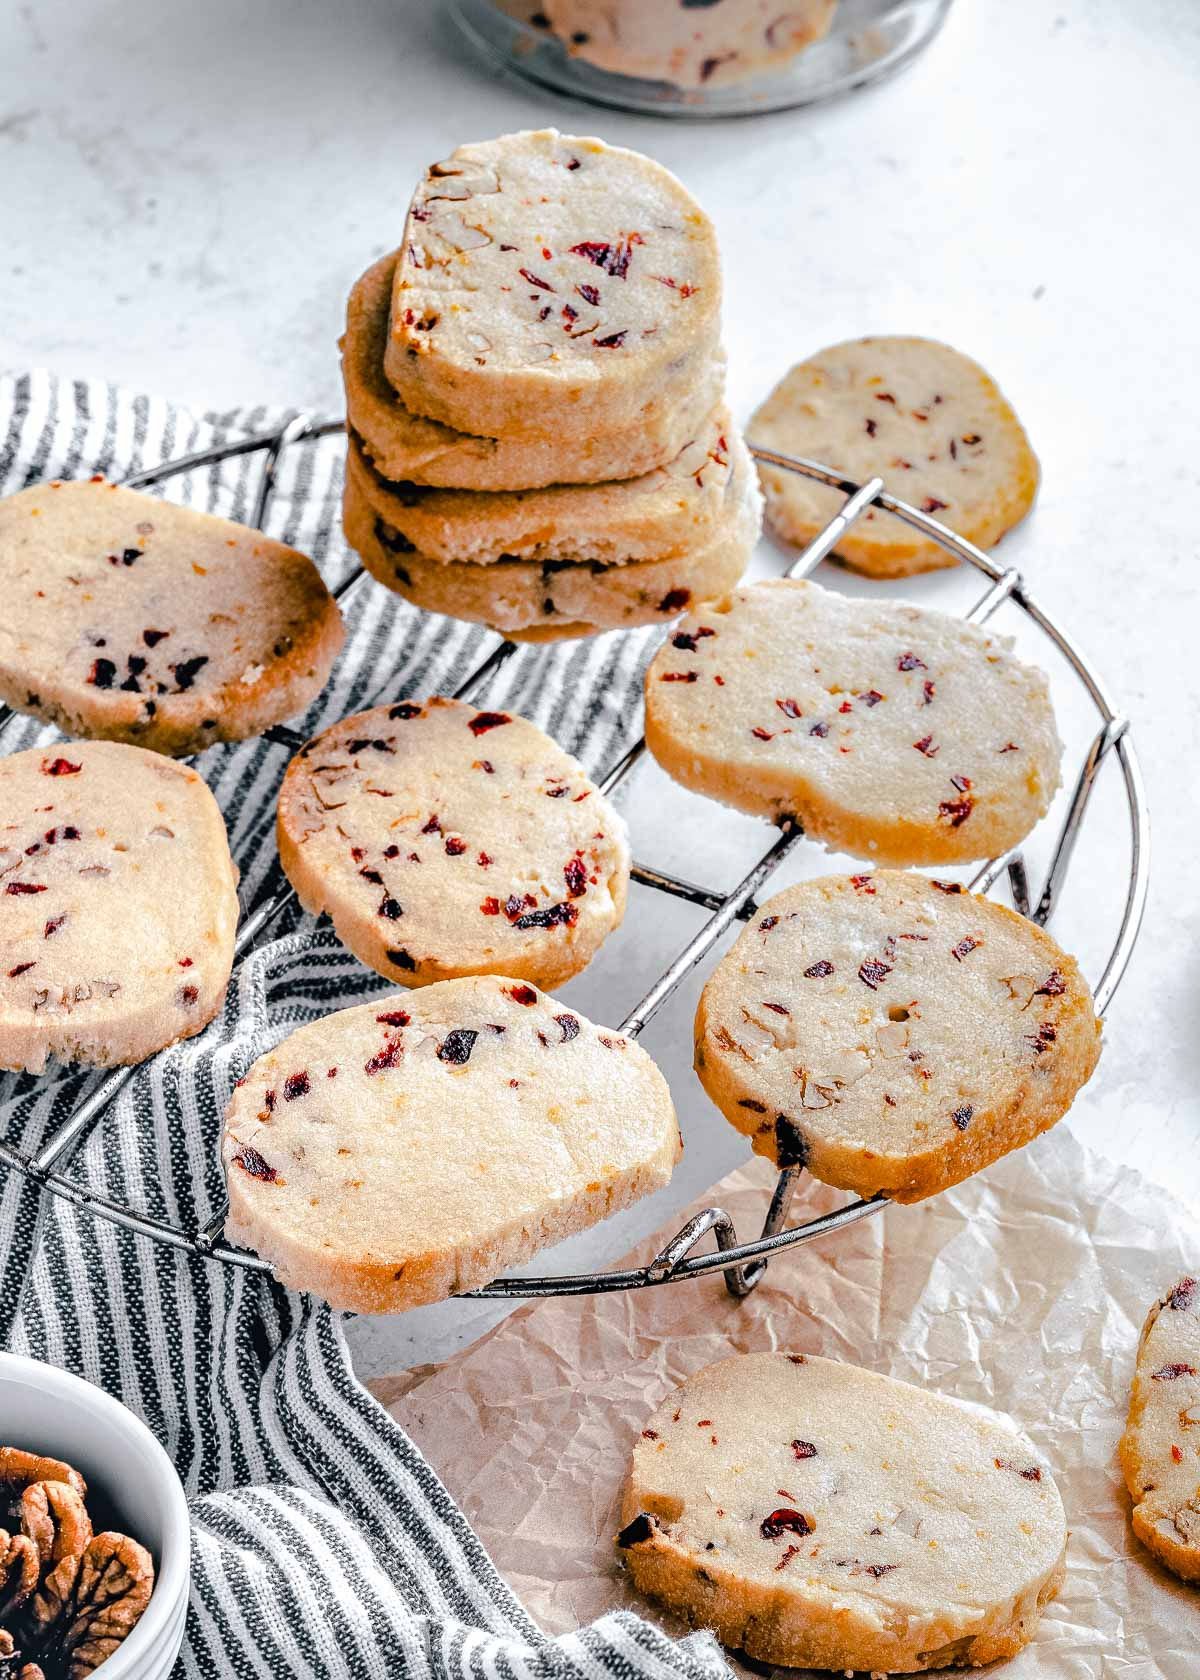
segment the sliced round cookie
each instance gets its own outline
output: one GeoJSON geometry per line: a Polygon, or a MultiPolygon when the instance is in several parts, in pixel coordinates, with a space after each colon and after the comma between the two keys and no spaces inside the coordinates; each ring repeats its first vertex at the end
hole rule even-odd
{"type": "Polygon", "coordinates": [[[280,859],[304,906],[317,915],[327,911],[342,942],[375,971],[409,986],[471,974],[499,973],[551,987],[583,969],[624,913],[630,865],[625,823],[573,759],[533,724],[509,713],[479,710],[458,700],[435,698],[383,706],[343,720],[308,743],[291,762],[280,790],[277,825],[280,859]]]}
{"type": "Polygon", "coordinates": [[[0,699],[77,735],[125,741],[175,755],[193,753],[221,740],[242,740],[304,709],[324,687],[345,634],[338,609],[310,558],[256,531],[97,479],[39,485],[0,501],[0,579],[7,605],[0,623],[0,699]]]}
{"type": "Polygon", "coordinates": [[[333,1014],[295,1032],[255,1064],[234,1091],[226,1112],[223,1154],[230,1199],[227,1233],[267,1258],[285,1284],[321,1295],[335,1307],[362,1312],[400,1311],[474,1287],[666,1184],[682,1146],[667,1084],[649,1057],[634,1042],[592,1023],[521,981],[488,977],[451,980],[333,1014]]]}
{"type": "Polygon", "coordinates": [[[688,191],[662,166],[633,151],[543,129],[462,147],[427,171],[410,206],[395,284],[385,372],[407,409],[462,431],[485,436],[554,440],[561,434],[630,430],[693,407],[692,388],[719,353],[721,278],[715,231],[688,191]]]}
{"type": "Polygon", "coordinates": [[[916,874],[884,872],[804,881],[771,899],[722,960],[704,987],[695,1019],[696,1070],[706,1091],[733,1126],[750,1137],[755,1151],[783,1166],[806,1166],[818,1180],[867,1196],[882,1192],[900,1202],[916,1201],[958,1182],[1054,1125],[1093,1072],[1100,1050],[1100,1025],[1079,967],[1037,925],[984,898],[916,874]]]}
{"type": "Polygon", "coordinates": [[[1167,1567],[1186,1581],[1200,1582],[1200,1279],[1186,1275],[1151,1309],[1141,1333],[1126,1429],[1120,1443],[1120,1457],[1126,1485],[1133,1501],[1132,1524],[1139,1539],[1167,1567]]]}
{"type": "Polygon", "coordinates": [[[680,783],[754,815],[798,817],[808,836],[838,850],[886,864],[934,864],[996,855],[1019,842],[1045,813],[1058,783],[1061,751],[1045,676],[1012,655],[1012,642],[951,616],[903,604],[846,597],[806,581],[779,579],[743,585],[722,600],[694,607],[660,648],[646,673],[646,740],[657,761],[680,783]]]}
{"type": "Polygon", "coordinates": [[[838,0],[795,0],[782,12],[776,0],[727,0],[718,7],[710,0],[686,0],[678,6],[647,5],[644,0],[617,0],[599,9],[589,0],[544,0],[543,19],[563,41],[569,54],[611,73],[666,81],[676,87],[707,88],[729,84],[785,64],[827,33],[838,0]]]}
{"type": "MultiPolygon", "coordinates": [[[[860,484],[878,473],[894,495],[930,514],[979,547],[989,549],[1030,511],[1038,488],[1039,466],[1020,421],[990,376],[971,359],[937,341],[904,337],[871,337],[834,346],[792,367],[757,411],[748,428],[753,444],[818,461],[860,484]]],[[[873,507],[842,537],[836,552],[848,564],[873,576],[894,577],[955,565],[953,556],[894,515],[873,507]]],[[[760,465],[769,523],[786,541],[807,544],[843,506],[842,494],[797,474],[760,465]]]]}
{"type": "Polygon", "coordinates": [[[237,918],[236,875],[221,814],[206,784],[194,771],[149,751],[116,743],[82,742],[0,756],[0,1067],[39,1073],[50,1057],[102,1066],[140,1061],[171,1043],[198,1033],[217,1013],[229,978],[237,918]]]}
{"type": "Polygon", "coordinates": [[[392,253],[373,264],[351,290],[341,351],[349,424],[375,469],[387,480],[478,491],[518,490],[567,483],[596,483],[640,476],[673,460],[691,439],[699,418],[721,404],[726,364],[720,351],[696,371],[687,403],[648,417],[631,429],[603,432],[571,429],[553,437],[518,441],[503,437],[473,436],[411,413],[401,402],[382,369],[389,331],[393,284],[398,253],[392,253]]]}
{"type": "Polygon", "coordinates": [[[661,1402],[636,1443],[617,1544],[637,1587],[756,1660],[793,1667],[888,1674],[987,1664],[1015,1654],[1034,1637],[1043,1607],[1056,1596],[1063,1578],[1067,1531],[1062,1501],[1048,1469],[1016,1427],[938,1393],[838,1361],[782,1352],[739,1355],[701,1369],[661,1402]]]}
{"type": "Polygon", "coordinates": [[[378,475],[353,436],[348,447],[361,470],[360,481],[374,510],[429,560],[486,564],[499,560],[598,560],[608,564],[667,558],[690,552],[713,536],[725,509],[727,487],[733,471],[750,475],[750,461],[723,405],[698,421],[691,439],[669,463],[637,478],[596,485],[560,484],[537,490],[483,492],[441,489],[389,482],[378,475]]]}
{"type": "Polygon", "coordinates": [[[663,560],[608,564],[598,561],[528,561],[500,559],[489,564],[435,561],[413,550],[404,536],[373,510],[362,482],[363,466],[352,454],[348,457],[343,510],[344,536],[376,579],[421,608],[489,626],[514,639],[552,640],[673,618],[691,602],[722,594],[739,581],[751,557],[760,529],[760,503],[751,473],[737,473],[738,445],[732,446],[737,482],[727,489],[724,509],[712,535],[693,552],[663,560]]]}

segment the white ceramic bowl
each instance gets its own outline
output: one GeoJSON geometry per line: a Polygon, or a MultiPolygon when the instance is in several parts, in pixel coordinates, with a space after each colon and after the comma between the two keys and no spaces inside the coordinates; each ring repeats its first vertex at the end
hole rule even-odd
{"type": "Polygon", "coordinates": [[[62,1459],[79,1469],[90,1487],[109,1504],[120,1527],[147,1547],[155,1560],[156,1580],[150,1603],[136,1628],[99,1671],[104,1680],[162,1680],[170,1671],[182,1646],[190,1577],[190,1540],[187,1504],[180,1480],[165,1452],[145,1425],[117,1400],[78,1377],[32,1359],[0,1351],[0,1445],[12,1445],[62,1459]]]}

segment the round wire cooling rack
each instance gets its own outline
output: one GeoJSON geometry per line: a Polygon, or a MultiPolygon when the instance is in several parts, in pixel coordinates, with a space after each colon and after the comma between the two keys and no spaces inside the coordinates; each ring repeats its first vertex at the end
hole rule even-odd
{"type": "MultiPolygon", "coordinates": [[[[1042,886],[1033,898],[1020,847],[987,861],[967,884],[968,890],[986,894],[1006,875],[1015,909],[1043,926],[1057,905],[1101,768],[1113,756],[1120,767],[1129,824],[1128,874],[1118,929],[1093,992],[1097,1013],[1103,1015],[1122,980],[1140,929],[1148,889],[1149,821],[1144,786],[1127,719],[1116,710],[1106,687],[1078,646],[1032,598],[1018,570],[998,568],[986,554],[924,512],[890,494],[878,476],[859,486],[816,462],[751,445],[751,452],[764,464],[815,480],[843,494],[844,505],[784,573],[803,578],[836,549],[847,530],[872,506],[885,509],[984,575],[988,586],[965,619],[982,625],[1007,602],[1016,605],[1063,655],[1098,715],[1099,725],[1079,767],[1042,886]]],[[[740,1298],[753,1291],[775,1253],[821,1238],[883,1210],[888,1198],[858,1199],[789,1227],[788,1214],[802,1168],[781,1170],[758,1238],[740,1242],[731,1217],[712,1205],[688,1221],[647,1265],[582,1274],[504,1277],[462,1295],[472,1298],[522,1298],[603,1293],[660,1285],[721,1271],[730,1293],[740,1298]]],[[[108,1222],[190,1255],[266,1273],[269,1263],[223,1238],[225,1206],[197,1230],[183,1229],[103,1195],[65,1170],[81,1144],[147,1062],[99,1074],[83,1099],[32,1154],[0,1139],[0,1164],[26,1176],[40,1189],[108,1222]]],[[[682,981],[732,925],[757,914],[757,892],[804,836],[801,827],[789,818],[759,860],[730,892],[720,892],[635,861],[631,876],[637,883],[707,910],[709,916],[616,1030],[635,1039],[682,981]]],[[[251,455],[262,456],[248,524],[263,527],[284,453],[344,430],[344,422],[297,414],[273,430],[222,443],[129,475],[122,481],[128,488],[149,489],[179,476],[251,455]]],[[[235,940],[235,971],[266,930],[297,897],[282,881],[244,916],[235,940]]],[[[501,640],[455,692],[455,698],[476,700],[500,668],[514,657],[536,658],[543,648],[501,640]]],[[[646,751],[644,736],[632,745],[598,783],[604,794],[612,793],[630,776],[646,751]]],[[[295,752],[306,738],[282,724],[265,730],[262,737],[295,752]]],[[[356,565],[332,592],[342,601],[366,574],[356,565]]],[[[0,706],[0,734],[14,715],[0,706]]]]}

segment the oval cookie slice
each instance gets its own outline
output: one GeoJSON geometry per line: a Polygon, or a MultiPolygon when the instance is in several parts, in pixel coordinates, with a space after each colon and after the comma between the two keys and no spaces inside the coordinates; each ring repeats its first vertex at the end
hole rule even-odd
{"type": "Polygon", "coordinates": [[[414,414],[404,407],[383,371],[397,253],[390,253],[367,270],[350,293],[341,357],[349,423],[373,466],[387,480],[478,491],[509,491],[567,483],[597,483],[640,476],[674,459],[692,437],[698,419],[721,403],[724,385],[725,359],[719,352],[696,372],[687,402],[646,419],[631,429],[599,433],[573,429],[545,439],[518,440],[470,435],[414,414]]]}
{"type": "Polygon", "coordinates": [[[1042,1610],[1062,1584],[1067,1533],[1063,1505],[1049,1471],[1016,1428],[939,1394],[861,1368],[813,1356],[761,1353],[727,1359],[701,1370],[662,1402],[635,1445],[618,1546],[637,1587],[759,1661],[807,1669],[906,1673],[950,1666],[980,1666],[1014,1654],[1033,1638],[1042,1610]]]}
{"type": "Polygon", "coordinates": [[[625,823],[575,762],[531,722],[504,712],[482,711],[450,698],[383,706],[344,720],[311,741],[289,765],[279,796],[278,837],[281,862],[307,910],[329,913],[344,944],[377,972],[411,986],[468,974],[499,973],[554,987],[582,969],[623,916],[630,865],[625,823]]]}
{"type": "Polygon", "coordinates": [[[336,1013],[297,1031],[253,1066],[227,1106],[223,1152],[230,1197],[227,1233],[267,1258],[286,1285],[321,1295],[335,1307],[364,1312],[400,1311],[471,1288],[666,1184],[682,1147],[666,1081],[636,1043],[590,1022],[524,982],[490,977],[452,980],[336,1013]]]}
{"type": "Polygon", "coordinates": [[[514,638],[550,640],[675,618],[690,602],[725,593],[740,579],[751,557],[760,530],[760,505],[751,473],[738,473],[738,443],[733,448],[737,485],[727,490],[724,509],[713,534],[692,552],[664,560],[608,564],[598,561],[563,560],[539,562],[500,559],[490,564],[435,561],[414,551],[405,537],[372,508],[363,484],[361,463],[349,455],[343,507],[344,533],[374,578],[423,609],[483,624],[514,638]]]}
{"type": "Polygon", "coordinates": [[[8,606],[0,622],[0,698],[75,735],[126,741],[176,756],[199,751],[219,740],[242,740],[304,709],[324,687],[344,637],[340,614],[311,559],[253,530],[100,480],[43,484],[0,501],[0,579],[8,606]]]}
{"type": "Polygon", "coordinates": [[[968,1176],[1049,1128],[1061,1117],[1096,1066],[1101,1036],[1088,988],[1076,964],[1035,924],[988,900],[916,874],[882,873],[804,881],[773,898],[737,940],[704,987],[696,1017],[696,1069],[709,1096],[756,1150],[782,1166],[806,1166],[820,1181],[868,1196],[882,1192],[901,1202],[918,1201],[968,1176]]]}
{"type": "MultiPolygon", "coordinates": [[[[972,360],[938,341],[902,337],[871,337],[837,345],[793,367],[753,416],[748,432],[753,442],[790,455],[811,458],[859,483],[879,474],[890,491],[984,549],[992,548],[1032,507],[1039,479],[1038,463],[1020,421],[989,375],[972,360]]],[[[873,507],[842,538],[836,552],[847,564],[874,576],[895,577],[955,565],[955,557],[891,514],[873,507]]],[[[763,465],[759,467],[769,523],[786,541],[806,545],[843,506],[842,494],[794,473],[763,465]]]]}
{"type": "Polygon", "coordinates": [[[410,207],[395,285],[385,372],[409,410],[471,434],[545,440],[565,432],[627,430],[689,406],[695,377],[718,354],[721,283],[715,229],[690,195],[666,169],[636,152],[543,129],[462,147],[426,172],[410,207]]]}
{"type": "Polygon", "coordinates": [[[443,490],[386,481],[373,470],[354,438],[350,442],[372,508],[423,555],[432,560],[486,564],[501,559],[552,560],[598,560],[610,564],[678,556],[703,544],[713,535],[722,516],[732,470],[750,470],[727,410],[720,407],[698,420],[692,437],[669,463],[637,478],[600,485],[558,484],[545,489],[510,492],[443,490]]]}
{"type": "Polygon", "coordinates": [[[1126,1428],[1119,1447],[1125,1481],[1133,1502],[1132,1523],[1139,1540],[1168,1568],[1187,1581],[1200,1582],[1200,1279],[1185,1275],[1150,1311],[1141,1334],[1126,1428]]]}
{"type": "Polygon", "coordinates": [[[810,837],[834,849],[889,864],[931,864],[993,856],[1018,843],[1044,814],[1059,783],[1060,746],[1044,674],[1014,658],[1010,642],[954,617],[901,604],[845,597],[804,581],[780,579],[743,586],[721,601],[693,609],[661,647],[646,673],[646,739],[655,758],[678,782],[744,811],[772,818],[795,814],[810,837]]]}
{"type": "Polygon", "coordinates": [[[79,742],[0,757],[0,1067],[38,1073],[51,1057],[103,1066],[136,1062],[204,1028],[221,1003],[231,968],[237,915],[236,878],[222,817],[208,787],[194,771],[148,751],[113,743],[79,742]]]}

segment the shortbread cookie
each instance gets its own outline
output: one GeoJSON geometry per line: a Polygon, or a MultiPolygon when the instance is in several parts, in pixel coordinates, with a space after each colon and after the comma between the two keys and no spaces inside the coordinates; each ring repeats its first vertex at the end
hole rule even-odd
{"type": "Polygon", "coordinates": [[[798,1668],[905,1674],[952,1666],[980,1666],[1014,1654],[1034,1637],[1043,1607],[1056,1596],[1063,1578],[1067,1535],[1063,1504],[1051,1475],[1023,1434],[1005,1421],[928,1390],[839,1361],[779,1352],[731,1357],[701,1370],[661,1402],[635,1446],[618,1545],[636,1586],[756,1660],[798,1668]]]}
{"type": "MultiPolygon", "coordinates": [[[[1020,421],[991,378],[973,361],[942,343],[918,338],[872,337],[836,345],[793,367],[754,415],[748,431],[753,444],[820,462],[860,484],[878,473],[892,494],[925,512],[981,548],[990,548],[1031,510],[1039,480],[1039,466],[1020,421]]],[[[872,507],[839,542],[836,553],[851,566],[875,576],[894,577],[955,565],[954,556],[893,515],[872,507]]],[[[816,481],[769,466],[759,466],[770,525],[787,541],[806,545],[841,508],[845,497],[816,481]]]]}
{"type": "Polygon", "coordinates": [[[838,850],[886,864],[934,864],[996,855],[1019,842],[1046,811],[1059,781],[1060,748],[1045,676],[1014,658],[1011,642],[954,617],[904,604],[845,597],[805,581],[778,579],[742,586],[722,601],[694,607],[659,650],[646,673],[646,740],[658,762],[682,784],[754,815],[798,817],[808,836],[838,850]]]}
{"type": "Polygon", "coordinates": [[[463,975],[500,973],[551,987],[583,969],[624,913],[630,862],[625,823],[572,759],[531,722],[505,712],[481,711],[459,700],[435,698],[382,706],[343,720],[308,743],[290,763],[278,798],[278,841],[281,861],[306,910],[329,913],[339,937],[365,964],[410,986],[463,975]]]}
{"type": "Polygon", "coordinates": [[[346,331],[341,346],[348,419],[367,456],[382,477],[394,481],[480,491],[515,490],[565,483],[596,483],[640,476],[673,460],[693,436],[699,418],[721,404],[726,363],[720,351],[697,371],[686,403],[645,420],[631,430],[599,433],[571,431],[540,440],[515,441],[505,438],[472,436],[408,412],[382,370],[389,329],[393,283],[398,252],[378,260],[357,282],[349,297],[346,331]]]}
{"type": "Polygon", "coordinates": [[[726,507],[726,492],[737,452],[737,470],[749,474],[749,463],[726,409],[720,407],[700,420],[691,439],[671,462],[637,478],[597,485],[558,485],[537,490],[490,492],[441,489],[389,482],[377,474],[352,436],[349,447],[361,470],[361,482],[374,511],[428,559],[485,564],[500,560],[596,560],[609,564],[676,557],[693,551],[713,536],[726,507]]]}
{"type": "Polygon", "coordinates": [[[734,83],[771,69],[781,68],[828,31],[838,0],[795,0],[783,10],[775,0],[726,0],[718,6],[698,0],[672,5],[648,5],[645,0],[619,0],[599,8],[590,0],[544,0],[544,17],[570,54],[611,73],[667,82],[679,88],[705,88],[734,83]]]}
{"type": "Polygon", "coordinates": [[[148,751],[116,743],[78,741],[0,757],[0,1068],[39,1073],[51,1056],[101,1066],[136,1062],[206,1026],[221,1003],[231,968],[237,915],[236,878],[221,814],[206,784],[193,770],[148,751]]]}
{"type": "Polygon", "coordinates": [[[673,618],[690,603],[724,593],[736,584],[747,566],[759,533],[759,501],[749,472],[727,494],[727,506],[713,536],[694,553],[667,560],[612,565],[564,560],[543,562],[501,560],[488,565],[434,561],[409,549],[405,538],[372,510],[361,485],[362,466],[352,454],[348,459],[343,513],[345,536],[375,578],[423,609],[488,625],[505,635],[527,637],[536,630],[546,640],[583,634],[585,625],[605,630],[673,618]]]}
{"type": "Polygon", "coordinates": [[[887,872],[810,880],[785,890],[765,905],[712,974],[700,998],[695,1025],[696,1069],[709,1096],[756,1150],[781,1166],[805,1166],[821,1181],[868,1196],[882,1192],[900,1202],[918,1201],[965,1178],[1051,1127],[1062,1115],[1097,1064],[1100,1030],[1087,985],[1074,962],[1035,924],[984,898],[916,874],[887,872]]]}
{"type": "Polygon", "coordinates": [[[410,208],[395,283],[385,372],[408,409],[459,430],[485,436],[549,440],[574,433],[625,431],[692,407],[692,388],[719,351],[721,280],[715,232],[709,220],[675,177],[656,163],[632,151],[543,129],[462,147],[426,172],[410,208]]]}
{"type": "Polygon", "coordinates": [[[335,1307],[371,1313],[406,1309],[474,1287],[666,1184],[682,1147],[667,1083],[637,1044],[580,1016],[523,981],[487,977],[450,980],[410,993],[393,993],[303,1027],[255,1063],[228,1103],[223,1149],[230,1199],[227,1233],[267,1258],[286,1285],[322,1295],[335,1307]]]}
{"type": "Polygon", "coordinates": [[[76,735],[126,741],[176,756],[201,750],[219,740],[242,740],[306,708],[324,686],[344,636],[340,614],[314,565],[305,555],[234,523],[94,479],[40,485],[0,501],[0,580],[6,605],[0,620],[0,699],[76,735]]]}
{"type": "Polygon", "coordinates": [[[1138,1538],[1168,1568],[1185,1580],[1200,1582],[1200,1279],[1186,1275],[1151,1309],[1141,1334],[1126,1429],[1120,1444],[1121,1465],[1133,1504],[1132,1523],[1138,1538]]]}

